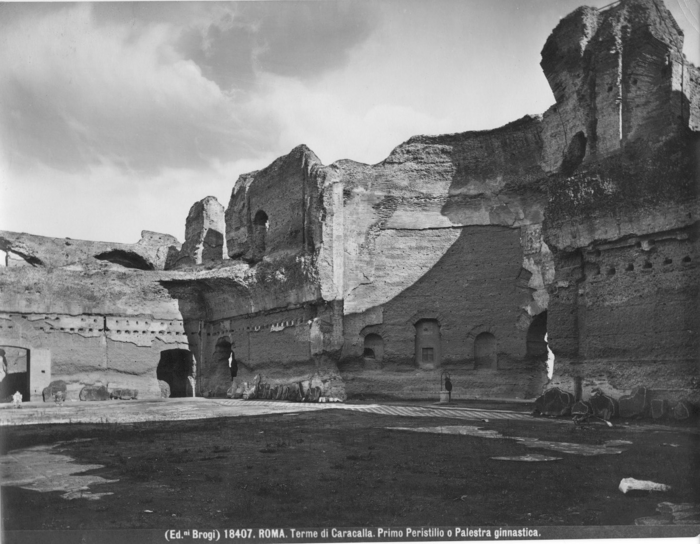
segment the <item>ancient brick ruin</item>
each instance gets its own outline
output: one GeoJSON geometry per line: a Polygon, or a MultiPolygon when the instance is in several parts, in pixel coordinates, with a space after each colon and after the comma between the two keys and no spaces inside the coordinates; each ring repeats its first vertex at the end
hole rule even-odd
{"type": "Polygon", "coordinates": [[[259,378],[268,397],[291,398],[299,384],[323,397],[437,398],[443,371],[451,374],[455,396],[536,398],[546,387],[560,387],[578,401],[596,391],[618,398],[643,385],[657,401],[700,403],[698,352],[697,192],[700,155],[700,72],[682,56],[683,35],[661,0],[624,0],[603,10],[581,7],[562,20],[545,43],[541,64],[557,102],[541,116],[526,116],[496,130],[411,138],[374,166],[344,160],[326,166],[303,144],[264,169],[238,178],[226,210],[211,196],[195,204],[187,217],[185,242],[181,245],[171,236],[148,232],[134,245],[49,238],[8,232],[0,232],[0,248],[8,254],[8,266],[0,271],[0,346],[19,362],[32,400],[40,400],[47,385],[76,400],[84,386],[138,390],[138,398],[193,395],[222,396],[232,392],[229,360],[232,348],[239,367],[237,384],[259,378]],[[547,375],[547,341],[556,358],[551,382],[547,375]]]}

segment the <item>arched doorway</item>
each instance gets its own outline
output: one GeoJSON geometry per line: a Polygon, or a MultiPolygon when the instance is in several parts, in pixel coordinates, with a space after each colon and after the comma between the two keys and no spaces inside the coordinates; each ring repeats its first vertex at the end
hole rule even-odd
{"type": "Polygon", "coordinates": [[[475,368],[478,369],[497,369],[497,344],[495,336],[488,332],[483,332],[475,338],[474,346],[475,368]]]}
{"type": "Polygon", "coordinates": [[[0,402],[11,402],[13,394],[17,392],[22,393],[22,399],[26,402],[30,400],[30,381],[29,379],[30,351],[24,348],[9,346],[0,346],[0,364],[1,368],[0,373],[0,402]]]}
{"type": "Polygon", "coordinates": [[[440,365],[441,359],[441,349],[440,326],[437,320],[433,319],[422,319],[415,324],[416,332],[415,340],[416,338],[415,356],[417,365],[424,368],[435,368],[440,365]]]}
{"type": "Polygon", "coordinates": [[[164,381],[170,386],[170,397],[181,397],[192,396],[191,386],[187,378],[193,376],[193,356],[190,351],[182,349],[163,350],[160,355],[160,360],[157,367],[157,379],[164,381]]]}

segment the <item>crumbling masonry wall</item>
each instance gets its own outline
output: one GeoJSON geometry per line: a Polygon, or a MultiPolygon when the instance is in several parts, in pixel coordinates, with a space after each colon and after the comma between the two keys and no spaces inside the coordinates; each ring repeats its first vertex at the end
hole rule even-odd
{"type": "Polygon", "coordinates": [[[138,389],[146,395],[159,394],[155,374],[161,353],[173,349],[188,350],[193,356],[197,395],[224,395],[232,383],[226,357],[232,348],[240,362],[238,381],[252,380],[256,375],[274,385],[313,379],[333,384],[334,394],[436,398],[442,371],[452,373],[456,396],[534,397],[546,386],[544,332],[556,357],[552,385],[588,396],[596,387],[617,397],[642,384],[658,397],[690,400],[698,405],[698,190],[700,166],[700,73],[682,55],[683,35],[661,0],[623,0],[604,9],[580,8],[562,20],[544,45],[541,64],[557,102],[541,116],[527,116],[495,130],[410,138],[376,166],[345,160],[326,166],[303,144],[258,172],[242,175],[235,184],[225,214],[225,240],[208,232],[222,233],[221,206],[210,197],[194,205],[186,224],[186,243],[181,247],[173,237],[145,232],[139,244],[113,244],[0,233],[0,249],[8,253],[11,265],[0,272],[0,345],[30,349],[32,387],[50,377],[68,380],[73,393],[84,385],[107,382],[138,389]]]}
{"type": "Polygon", "coordinates": [[[575,378],[581,378],[585,397],[596,387],[616,397],[642,385],[651,388],[655,397],[700,401],[697,388],[700,323],[698,319],[697,227],[698,223],[698,71],[682,56],[683,35],[661,1],[627,0],[604,12],[581,8],[564,19],[554,31],[543,51],[543,68],[553,87],[557,102],[545,115],[545,156],[549,158],[548,202],[545,212],[544,237],[554,254],[556,273],[549,310],[549,339],[556,358],[553,384],[573,392],[575,378]],[[580,133],[585,144],[577,161],[567,160],[566,150],[572,135],[580,133]]]}

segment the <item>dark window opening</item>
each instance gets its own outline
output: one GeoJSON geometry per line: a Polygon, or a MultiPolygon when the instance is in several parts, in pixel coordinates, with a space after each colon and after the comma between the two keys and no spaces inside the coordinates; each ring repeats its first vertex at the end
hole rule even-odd
{"type": "Polygon", "coordinates": [[[214,351],[213,360],[217,374],[225,373],[227,377],[234,377],[234,374],[237,375],[238,368],[236,363],[234,363],[233,350],[232,344],[227,337],[222,337],[217,340],[214,351]],[[233,372],[231,372],[231,366],[234,366],[233,372]]]}
{"type": "Polygon", "coordinates": [[[683,263],[690,263],[691,261],[691,257],[689,256],[685,256],[682,260],[683,263]]]}
{"type": "Polygon", "coordinates": [[[154,270],[154,266],[143,257],[140,255],[134,252],[122,250],[114,250],[95,255],[96,259],[106,261],[129,268],[143,270],[154,270]]]}
{"type": "Polygon", "coordinates": [[[30,398],[29,369],[30,357],[29,349],[7,346],[0,346],[0,402],[12,402],[12,396],[18,391],[22,396],[23,402],[28,402],[30,398]]]}
{"type": "Polygon", "coordinates": [[[627,265],[626,270],[627,271],[634,271],[634,265],[631,263],[627,265]]]}
{"type": "Polygon", "coordinates": [[[643,266],[644,269],[648,269],[652,268],[652,263],[648,261],[646,261],[643,266]]]}
{"type": "Polygon", "coordinates": [[[534,317],[528,329],[526,343],[526,357],[546,360],[548,355],[548,345],[545,339],[547,332],[547,312],[545,311],[534,317]]]}
{"type": "Polygon", "coordinates": [[[612,268],[608,269],[607,274],[609,276],[615,275],[616,273],[616,269],[614,267],[610,267],[612,268]]]}
{"type": "Polygon", "coordinates": [[[430,369],[441,363],[440,346],[441,341],[440,334],[440,326],[437,320],[433,319],[424,319],[419,321],[415,324],[416,330],[416,337],[415,356],[417,365],[427,364],[430,369]]]}
{"type": "Polygon", "coordinates": [[[663,263],[665,265],[669,265],[673,263],[673,260],[669,258],[666,258],[663,263]]]}
{"type": "Polygon", "coordinates": [[[365,348],[363,352],[363,357],[368,358],[375,358],[375,354],[373,350],[370,348],[365,348]]]}
{"type": "Polygon", "coordinates": [[[253,257],[254,260],[260,260],[264,256],[266,249],[266,239],[269,222],[268,216],[263,210],[259,210],[255,215],[253,221],[253,239],[252,243],[253,257]]]}
{"type": "Polygon", "coordinates": [[[497,369],[497,344],[495,336],[489,332],[485,332],[480,334],[476,337],[474,345],[475,368],[497,369]]]}
{"type": "Polygon", "coordinates": [[[193,356],[190,351],[181,349],[163,350],[160,355],[160,360],[157,367],[157,379],[164,381],[170,386],[170,397],[183,397],[192,396],[191,385],[188,378],[193,375],[193,356]]]}

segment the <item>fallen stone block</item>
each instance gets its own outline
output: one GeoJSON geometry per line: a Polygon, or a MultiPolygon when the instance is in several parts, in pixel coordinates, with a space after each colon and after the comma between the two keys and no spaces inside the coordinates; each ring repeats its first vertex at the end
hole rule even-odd
{"type": "Polygon", "coordinates": [[[606,395],[600,391],[597,391],[590,397],[589,402],[593,410],[593,415],[607,421],[619,414],[619,406],[616,400],[606,395]]]}
{"type": "Polygon", "coordinates": [[[681,421],[688,419],[692,413],[692,408],[690,404],[684,401],[678,401],[673,408],[673,415],[676,420],[681,421]]]}
{"type": "Polygon", "coordinates": [[[227,398],[239,399],[243,397],[244,392],[245,388],[244,383],[237,383],[233,382],[231,386],[227,391],[227,398]]]}
{"type": "Polygon", "coordinates": [[[563,391],[558,388],[553,388],[548,390],[535,401],[535,405],[534,412],[547,416],[566,416],[571,414],[571,409],[575,402],[574,396],[570,393],[563,391]]]}
{"type": "Polygon", "coordinates": [[[297,382],[289,385],[289,389],[288,400],[292,402],[298,402],[302,399],[301,394],[300,386],[297,382]]]}
{"type": "Polygon", "coordinates": [[[260,387],[258,383],[252,383],[244,382],[243,387],[243,391],[242,398],[245,400],[252,400],[259,397],[259,387],[260,387]]]}
{"type": "Polygon", "coordinates": [[[621,417],[626,418],[640,418],[645,416],[648,412],[650,404],[648,389],[644,386],[634,387],[630,395],[620,397],[619,401],[619,412],[621,417]]]}
{"type": "Polygon", "coordinates": [[[304,399],[305,402],[318,402],[322,395],[322,391],[320,387],[310,387],[304,399]]]}
{"type": "Polygon", "coordinates": [[[665,492],[671,490],[671,486],[650,481],[638,480],[631,478],[623,478],[619,485],[619,490],[625,494],[629,494],[635,492],[644,494],[653,491],[665,492]]]}
{"type": "Polygon", "coordinates": [[[110,399],[110,394],[105,386],[101,386],[87,385],[82,388],[79,394],[80,401],[104,401],[110,399]]]}
{"type": "Polygon", "coordinates": [[[55,401],[56,393],[62,393],[64,401],[66,396],[67,386],[65,381],[61,380],[57,380],[50,383],[47,387],[43,389],[42,393],[43,401],[46,402],[55,401]]]}
{"type": "Polygon", "coordinates": [[[113,399],[127,400],[136,399],[138,396],[138,390],[124,389],[120,388],[118,389],[114,389],[110,391],[110,398],[113,399]]]}
{"type": "Polygon", "coordinates": [[[573,405],[571,409],[571,413],[574,418],[583,418],[588,417],[593,415],[593,408],[590,403],[586,401],[580,400],[573,405]]]}
{"type": "Polygon", "coordinates": [[[668,402],[664,399],[653,399],[650,404],[652,418],[656,420],[662,419],[667,415],[668,411],[668,402]]]}
{"type": "Polygon", "coordinates": [[[160,389],[160,397],[163,398],[169,398],[171,394],[171,392],[170,387],[168,383],[162,380],[158,380],[158,384],[160,389]]]}

